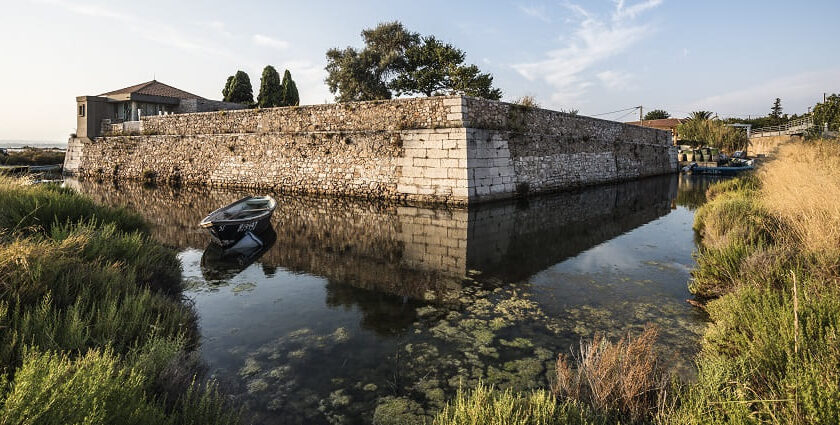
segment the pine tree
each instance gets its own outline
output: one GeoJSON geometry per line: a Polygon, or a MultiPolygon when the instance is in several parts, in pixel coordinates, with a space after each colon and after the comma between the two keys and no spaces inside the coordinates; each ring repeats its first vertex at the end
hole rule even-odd
{"type": "Polygon", "coordinates": [[[781,102],[780,98],[776,98],[771,109],[769,116],[773,125],[777,125],[781,122],[782,118],[782,109],[781,102]]]}
{"type": "Polygon", "coordinates": [[[228,92],[228,100],[226,101],[250,105],[254,103],[252,88],[248,74],[241,70],[236,72],[233,80],[232,80],[230,89],[228,92]]]}
{"type": "Polygon", "coordinates": [[[285,70],[284,75],[282,82],[282,86],[281,93],[282,91],[281,102],[281,106],[298,106],[300,102],[299,101],[299,94],[297,89],[296,84],[292,78],[289,70],[285,70]]]}
{"type": "Polygon", "coordinates": [[[283,93],[283,88],[281,85],[279,74],[273,66],[267,65],[262,72],[260,90],[257,101],[259,107],[264,108],[280,106],[284,106],[282,101],[283,93]]]}
{"type": "Polygon", "coordinates": [[[227,79],[226,83],[222,91],[223,97],[223,101],[229,101],[230,92],[234,78],[233,74],[227,78],[227,79]]]}

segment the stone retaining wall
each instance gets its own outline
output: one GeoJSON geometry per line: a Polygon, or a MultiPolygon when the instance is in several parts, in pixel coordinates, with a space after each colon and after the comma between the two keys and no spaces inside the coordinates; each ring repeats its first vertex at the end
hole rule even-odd
{"type": "Polygon", "coordinates": [[[140,179],[204,185],[271,189],[281,192],[322,194],[441,203],[463,204],[565,189],[677,171],[676,152],[670,145],[669,132],[546,110],[460,96],[437,97],[279,108],[242,110],[143,117],[141,135],[104,137],[72,144],[80,146],[81,159],[66,170],[83,175],[123,179],[140,179]]]}

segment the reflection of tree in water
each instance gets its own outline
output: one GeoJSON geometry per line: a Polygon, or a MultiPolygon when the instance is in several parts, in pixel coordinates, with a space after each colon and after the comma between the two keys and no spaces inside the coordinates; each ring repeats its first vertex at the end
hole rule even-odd
{"type": "Polygon", "coordinates": [[[343,307],[347,309],[358,308],[362,314],[361,326],[384,336],[395,336],[405,331],[415,320],[415,310],[423,304],[422,302],[406,297],[373,290],[363,289],[337,282],[329,281],[326,286],[326,304],[331,307],[343,307]]]}
{"type": "Polygon", "coordinates": [[[726,179],[725,177],[680,174],[679,179],[679,187],[676,200],[678,205],[685,207],[693,211],[707,202],[706,193],[709,186],[716,182],[726,179]]]}

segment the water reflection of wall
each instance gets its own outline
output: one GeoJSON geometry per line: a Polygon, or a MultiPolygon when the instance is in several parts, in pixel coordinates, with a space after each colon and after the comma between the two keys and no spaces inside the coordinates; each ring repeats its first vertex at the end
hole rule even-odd
{"type": "MultiPolygon", "coordinates": [[[[278,196],[278,206],[273,218],[278,241],[258,260],[267,272],[276,267],[325,277],[330,281],[417,298],[433,296],[442,300],[460,284],[467,271],[474,269],[505,280],[523,279],[582,251],[666,214],[676,191],[676,176],[665,176],[530,199],[526,201],[496,203],[469,209],[425,208],[344,198],[278,196]]],[[[155,238],[177,249],[195,248],[204,249],[210,241],[207,235],[195,225],[209,212],[242,196],[242,192],[195,187],[174,188],[168,187],[149,188],[136,184],[119,184],[72,180],[69,185],[105,204],[126,206],[141,213],[153,224],[152,233],[155,238]]]]}
{"type": "Polygon", "coordinates": [[[468,266],[507,281],[523,279],[590,248],[667,214],[671,210],[677,187],[677,175],[668,175],[613,185],[584,189],[580,191],[529,199],[522,202],[480,207],[470,211],[470,220],[467,256],[468,266]]]}

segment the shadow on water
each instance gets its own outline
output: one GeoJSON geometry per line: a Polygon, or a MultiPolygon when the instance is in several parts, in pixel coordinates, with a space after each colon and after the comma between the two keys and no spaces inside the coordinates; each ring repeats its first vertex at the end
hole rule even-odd
{"type": "Polygon", "coordinates": [[[549,385],[555,356],[597,332],[617,337],[652,322],[660,326],[662,359],[678,373],[688,374],[703,325],[702,316],[685,302],[693,247],[692,210],[701,204],[708,181],[676,174],[524,200],[487,204],[467,209],[436,208],[359,200],[276,195],[279,204],[273,217],[275,241],[259,252],[243,258],[221,259],[197,223],[206,213],[243,196],[242,191],[186,187],[174,188],[69,180],[67,184],[105,204],[128,206],[144,215],[153,225],[153,237],[178,250],[200,320],[203,338],[201,354],[215,376],[226,384],[259,423],[370,423],[375,407],[397,405],[416,415],[432,415],[459,386],[484,381],[504,388],[525,389],[549,385]]]}

